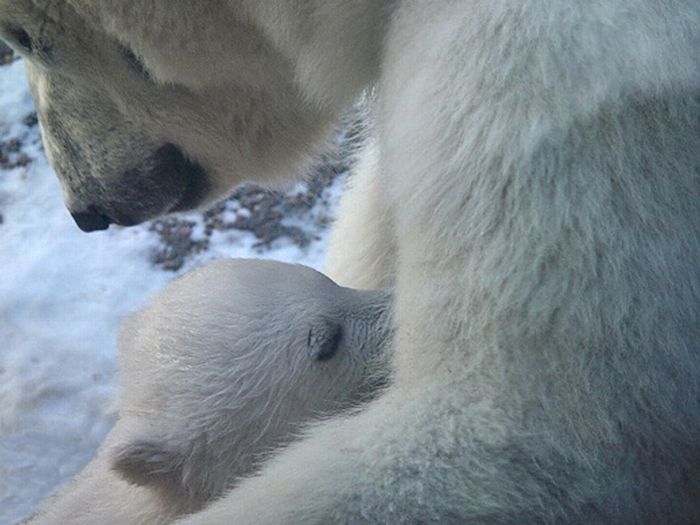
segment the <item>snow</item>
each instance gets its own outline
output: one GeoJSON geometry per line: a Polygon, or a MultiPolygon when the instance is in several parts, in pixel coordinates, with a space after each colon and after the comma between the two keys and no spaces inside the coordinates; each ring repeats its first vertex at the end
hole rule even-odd
{"type": "MultiPolygon", "coordinates": [[[[323,232],[304,250],[287,241],[276,241],[268,251],[261,252],[253,234],[234,230],[213,233],[208,250],[189,261],[179,273],[167,272],[152,264],[149,257],[160,240],[147,226],[128,228],[111,227],[108,231],[86,235],[78,230],[63,205],[60,186],[42,152],[38,128],[24,122],[33,110],[21,60],[0,68],[0,143],[16,138],[22,147],[9,155],[12,162],[24,153],[32,162],[0,172],[0,525],[12,524],[27,516],[43,499],[82,468],[90,458],[115,420],[115,378],[116,334],[121,321],[176,276],[205,261],[223,257],[262,257],[322,267],[327,235],[323,232]]],[[[334,202],[339,196],[341,182],[336,182],[327,198],[334,202]]],[[[191,220],[201,226],[201,217],[192,214],[191,220]]],[[[241,213],[233,208],[225,213],[241,213]]]]}

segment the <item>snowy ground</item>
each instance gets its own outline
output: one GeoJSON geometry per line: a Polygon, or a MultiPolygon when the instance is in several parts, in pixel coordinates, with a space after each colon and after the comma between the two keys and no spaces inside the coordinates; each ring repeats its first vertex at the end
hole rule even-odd
{"type": "Polygon", "coordinates": [[[175,276],[205,261],[222,257],[261,257],[304,263],[319,269],[322,265],[329,219],[343,180],[336,165],[317,182],[300,185],[284,197],[246,188],[208,214],[188,216],[127,229],[118,227],[88,235],[79,231],[63,206],[59,185],[42,152],[38,129],[20,60],[0,67],[0,525],[12,524],[29,514],[41,500],[76,473],[89,459],[114,421],[116,332],[121,321],[175,276]],[[263,221],[256,218],[262,209],[263,221]]]}

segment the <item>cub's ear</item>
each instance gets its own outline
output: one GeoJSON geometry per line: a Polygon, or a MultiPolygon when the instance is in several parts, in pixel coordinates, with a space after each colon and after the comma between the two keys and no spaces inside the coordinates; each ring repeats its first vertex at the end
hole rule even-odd
{"type": "Polygon", "coordinates": [[[338,352],[343,335],[343,330],[339,321],[335,321],[327,318],[324,318],[313,324],[308,333],[307,340],[307,350],[312,359],[319,361],[326,361],[332,358],[338,352]]]}
{"type": "Polygon", "coordinates": [[[118,447],[112,452],[111,463],[112,469],[118,473],[121,477],[130,483],[141,486],[166,486],[171,489],[183,488],[184,466],[188,458],[180,451],[169,449],[165,444],[154,441],[137,440],[118,447]]]}

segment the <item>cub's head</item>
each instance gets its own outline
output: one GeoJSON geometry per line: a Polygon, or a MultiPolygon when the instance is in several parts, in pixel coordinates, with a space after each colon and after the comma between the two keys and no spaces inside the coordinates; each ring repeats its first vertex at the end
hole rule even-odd
{"type": "Polygon", "coordinates": [[[171,212],[189,210],[221,196],[242,180],[275,181],[299,169],[312,147],[322,139],[333,113],[306,102],[294,85],[291,65],[253,28],[240,20],[222,0],[180,2],[165,10],[152,1],[0,0],[0,36],[24,57],[33,96],[39,116],[46,153],[61,182],[66,205],[83,231],[106,229],[110,224],[131,225],[171,212]]]}

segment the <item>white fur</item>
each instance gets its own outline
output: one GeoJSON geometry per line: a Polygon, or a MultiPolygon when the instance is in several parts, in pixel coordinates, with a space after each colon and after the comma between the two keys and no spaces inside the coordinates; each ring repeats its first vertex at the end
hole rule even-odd
{"type": "Polygon", "coordinates": [[[396,244],[392,221],[393,215],[387,208],[385,190],[378,175],[379,151],[375,142],[370,139],[361,153],[337,211],[338,218],[333,228],[329,246],[325,269],[326,274],[340,284],[361,289],[383,289],[393,286],[396,269],[396,244]]]}
{"type": "Polygon", "coordinates": [[[700,117],[697,49],[700,32],[700,6],[694,2],[542,2],[405,2],[398,2],[386,38],[379,84],[381,172],[395,219],[397,250],[395,381],[390,391],[360,414],[328,422],[268,462],[260,474],[239,484],[227,497],[182,524],[439,523],[695,523],[700,521],[700,269],[700,117]]]}
{"type": "Polygon", "coordinates": [[[274,449],[293,440],[303,425],[355,407],[375,396],[387,382],[389,325],[387,295],[381,292],[361,292],[339,287],[322,275],[306,267],[263,261],[229,260],[208,264],[169,285],[123,325],[120,340],[121,397],[119,403],[119,419],[95,458],[71,483],[50,500],[29,523],[40,525],[165,524],[177,516],[195,511],[222,494],[236,479],[252,473],[274,449]]]}
{"type": "MultiPolygon", "coordinates": [[[[274,184],[298,177],[319,145],[323,143],[338,110],[333,104],[310,101],[295,87],[290,62],[266,41],[260,31],[221,6],[221,0],[207,0],[190,3],[187,14],[149,2],[89,2],[90,11],[99,5],[98,13],[108,13],[107,4],[118,12],[131,37],[126,45],[106,32],[94,16],[77,12],[72,2],[41,0],[1,0],[0,5],[0,35],[24,55],[43,134],[45,150],[62,183],[66,205],[72,213],[81,213],[95,207],[118,223],[130,225],[165,213],[198,207],[229,191],[236,184],[250,179],[274,184]],[[157,165],[157,150],[171,143],[200,169],[157,165]],[[36,49],[30,54],[19,45],[16,34],[19,28],[30,36],[36,49]],[[193,37],[175,44],[173,36],[193,32],[193,37]],[[144,63],[142,68],[130,58],[129,52],[144,63]],[[163,26],[153,26],[152,20],[160,20],[163,26]]],[[[116,17],[104,21],[110,31],[121,28],[116,17]]]]}
{"type": "MultiPolygon", "coordinates": [[[[374,216],[383,217],[377,238],[370,221],[358,220],[353,237],[366,246],[380,245],[388,224],[396,244],[396,262],[361,280],[382,282],[395,274],[395,380],[390,390],[361,413],[326,422],[268,462],[258,475],[242,482],[227,497],[183,523],[566,523],[700,523],[700,269],[700,108],[700,5],[694,0],[659,1],[471,0],[315,1],[229,1],[216,4],[213,17],[243,19],[290,67],[283,72],[306,100],[333,112],[363,86],[375,85],[378,92],[377,118],[380,183],[367,176],[374,216]]],[[[140,33],[132,12],[116,32],[125,43],[140,33]]],[[[114,2],[101,2],[101,20],[124,17],[114,2]]],[[[139,48],[146,63],[160,63],[157,43],[139,48]]],[[[335,262],[359,248],[335,242],[335,262]]],[[[367,272],[386,256],[369,249],[367,272]]],[[[175,24],[175,41],[186,41],[182,24],[175,24]]],[[[142,15],[145,3],[126,2],[142,15]]],[[[147,21],[167,33],[170,29],[152,18],[147,21]]],[[[214,63],[227,62],[228,56],[214,53],[214,63]]],[[[351,199],[362,205],[359,187],[351,199]]],[[[170,62],[190,60],[172,53],[170,62]]],[[[118,27],[102,22],[103,32],[118,27]]]]}

